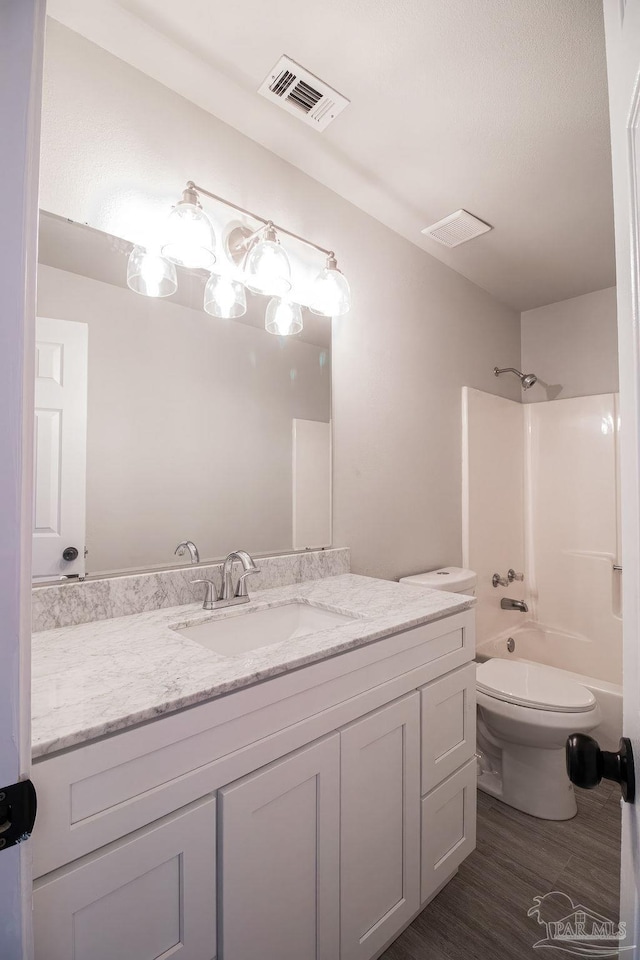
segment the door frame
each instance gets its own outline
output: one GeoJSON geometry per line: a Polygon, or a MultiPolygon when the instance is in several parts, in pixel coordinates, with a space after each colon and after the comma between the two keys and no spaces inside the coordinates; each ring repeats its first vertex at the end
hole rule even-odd
{"type": "MultiPolygon", "coordinates": [[[[638,769],[640,757],[640,388],[640,220],[638,179],[640,132],[640,0],[603,0],[606,43],[614,203],[621,427],[620,461],[623,588],[623,733],[631,739],[638,769]]],[[[627,929],[625,956],[640,957],[640,800],[637,796],[635,804],[623,804],[621,854],[620,913],[627,929]]]]}
{"type": "MultiPolygon", "coordinates": [[[[33,466],[33,392],[41,102],[46,0],[0,0],[0,170],[0,223],[0,482],[0,742],[0,788],[28,776],[31,762],[30,704],[32,470],[33,466]]],[[[0,943],[3,960],[21,960],[32,956],[31,901],[31,846],[29,841],[0,852],[0,943]]]]}

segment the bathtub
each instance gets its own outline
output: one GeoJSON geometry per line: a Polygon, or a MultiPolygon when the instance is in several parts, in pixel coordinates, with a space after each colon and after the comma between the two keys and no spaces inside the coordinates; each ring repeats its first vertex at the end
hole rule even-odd
{"type": "MultiPolygon", "coordinates": [[[[496,657],[544,664],[590,689],[596,697],[600,706],[602,717],[601,723],[591,734],[599,743],[602,748],[608,750],[617,750],[619,740],[622,735],[622,685],[609,679],[603,680],[569,669],[572,664],[588,662],[590,658],[585,655],[587,640],[547,629],[534,622],[526,622],[520,627],[498,637],[479,643],[476,650],[476,659],[481,662],[496,657]],[[507,645],[509,638],[515,642],[514,652],[509,652],[507,645]]],[[[611,664],[609,668],[612,674],[617,665],[611,664]]]]}

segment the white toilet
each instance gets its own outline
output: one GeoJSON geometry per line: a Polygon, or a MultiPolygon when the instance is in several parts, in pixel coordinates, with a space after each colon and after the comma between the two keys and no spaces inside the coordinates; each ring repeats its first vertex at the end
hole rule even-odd
{"type": "MultiPolygon", "coordinates": [[[[542,819],[557,820],[571,819],[578,812],[573,787],[567,776],[565,762],[565,742],[570,733],[587,733],[600,723],[600,710],[595,697],[590,690],[565,675],[563,671],[539,664],[495,658],[477,665],[477,741],[479,764],[478,786],[483,791],[524,812],[542,819]]],[[[401,579],[401,583],[475,596],[476,574],[472,571],[454,567],[444,568],[401,579]]]]}
{"type": "Polygon", "coordinates": [[[600,723],[600,709],[592,692],[558,670],[539,664],[495,658],[478,665],[476,682],[478,723],[477,738],[480,771],[478,785],[483,791],[524,812],[543,819],[564,820],[575,816],[577,808],[573,787],[567,776],[565,761],[565,742],[570,733],[587,733],[600,723]]]}

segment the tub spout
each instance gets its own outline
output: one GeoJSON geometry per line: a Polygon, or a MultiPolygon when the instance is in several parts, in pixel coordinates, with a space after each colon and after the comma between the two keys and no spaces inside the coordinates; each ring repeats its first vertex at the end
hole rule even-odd
{"type": "Polygon", "coordinates": [[[515,600],[504,596],[501,600],[501,608],[505,610],[515,610],[524,613],[528,613],[528,606],[523,600],[515,600]]]}

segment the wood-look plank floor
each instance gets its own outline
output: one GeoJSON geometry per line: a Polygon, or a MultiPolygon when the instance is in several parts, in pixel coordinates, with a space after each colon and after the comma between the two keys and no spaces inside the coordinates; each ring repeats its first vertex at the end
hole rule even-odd
{"type": "Polygon", "coordinates": [[[545,821],[530,817],[479,792],[477,848],[460,868],[456,876],[383,955],[380,960],[534,960],[538,951],[532,951],[533,944],[543,936],[543,929],[527,912],[536,896],[556,890],[566,893],[571,899],[613,920],[617,920],[619,911],[620,795],[617,784],[603,783],[594,791],[577,790],[578,814],[573,820],[561,822],[545,821]]]}

